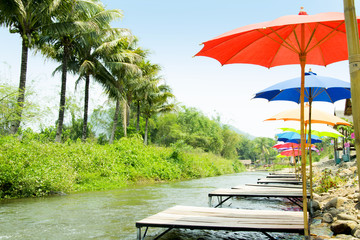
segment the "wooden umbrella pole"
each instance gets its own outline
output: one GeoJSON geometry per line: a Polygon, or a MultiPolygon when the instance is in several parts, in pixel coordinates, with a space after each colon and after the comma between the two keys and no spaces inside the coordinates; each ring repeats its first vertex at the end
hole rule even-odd
{"type": "Polygon", "coordinates": [[[306,174],[306,155],[305,148],[304,115],[304,102],[305,80],[305,67],[306,63],[305,40],[305,25],[301,23],[301,35],[300,50],[299,57],[301,69],[301,80],[300,103],[300,119],[301,141],[301,165],[302,179],[303,201],[303,206],[304,228],[304,233],[305,239],[309,239],[309,231],[308,218],[307,201],[307,197],[306,174]]]}
{"type": "MultiPolygon", "coordinates": [[[[308,138],[309,152],[309,173],[310,191],[310,198],[312,201],[313,197],[313,191],[312,170],[312,153],[311,146],[312,142],[311,135],[311,118],[312,104],[312,100],[310,96],[309,97],[309,108],[308,127],[309,125],[308,132],[308,138]]],[[[308,95],[311,95],[311,91],[310,89],[310,94],[308,95]]]]}
{"type": "MultiPolygon", "coordinates": [[[[360,166],[360,117],[360,113],[359,109],[360,105],[360,53],[359,38],[358,27],[354,3],[354,0],[344,0],[344,10],[346,30],[348,50],[349,60],[349,64],[351,84],[352,108],[353,121],[354,125],[355,140],[355,144],[357,160],[357,168],[359,172],[360,166]]],[[[360,183],[360,175],[358,172],[358,179],[360,183]]],[[[360,201],[360,194],[359,199],[360,201]]],[[[359,189],[360,185],[359,183],[359,189]]]]}

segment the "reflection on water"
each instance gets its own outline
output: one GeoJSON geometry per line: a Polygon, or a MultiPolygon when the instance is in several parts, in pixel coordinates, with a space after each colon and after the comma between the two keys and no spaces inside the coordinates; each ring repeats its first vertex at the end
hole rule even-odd
{"type": "MultiPolygon", "coordinates": [[[[178,182],[131,187],[124,189],[108,191],[83,193],[52,197],[32,199],[6,200],[0,202],[0,239],[122,239],[127,240],[136,239],[136,233],[135,222],[175,205],[207,206],[208,202],[207,194],[217,188],[229,188],[233,186],[249,183],[256,183],[257,179],[268,174],[264,172],[248,172],[237,174],[178,182]]],[[[163,239],[264,239],[264,235],[257,233],[231,233],[215,231],[185,230],[174,230],[165,235],[163,239]]],[[[223,207],[233,207],[247,209],[275,209],[280,210],[286,207],[280,198],[271,201],[262,198],[242,199],[228,201],[223,207]]],[[[278,239],[296,239],[298,236],[278,235],[278,239]]],[[[155,233],[159,229],[150,229],[150,235],[155,233]]]]}

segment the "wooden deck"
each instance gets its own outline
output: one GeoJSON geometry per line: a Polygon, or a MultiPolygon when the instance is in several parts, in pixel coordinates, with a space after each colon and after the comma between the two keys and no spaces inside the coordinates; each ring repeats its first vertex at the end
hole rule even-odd
{"type": "MultiPolygon", "coordinates": [[[[302,189],[302,185],[292,184],[245,184],[245,186],[262,187],[273,187],[278,188],[276,187],[287,188],[293,188],[302,189]]],[[[241,185],[232,187],[233,189],[234,187],[234,189],[243,187],[243,185],[241,185]]]]}
{"type": "MultiPolygon", "coordinates": [[[[244,186],[239,186],[235,190],[234,188],[230,189],[218,189],[208,194],[209,200],[209,207],[212,207],[212,198],[217,196],[217,205],[214,206],[215,208],[221,205],[233,197],[276,197],[285,198],[289,200],[300,207],[302,207],[302,189],[298,188],[291,188],[271,187],[273,188],[266,187],[244,186]]],[[[308,198],[311,196],[308,194],[308,198]]]]}
{"type": "Polygon", "coordinates": [[[267,184],[271,183],[276,184],[302,184],[302,182],[295,178],[262,178],[264,179],[260,179],[256,182],[259,184],[267,184]]]}
{"type": "Polygon", "coordinates": [[[297,212],[276,211],[264,210],[247,210],[223,208],[197,207],[187,206],[175,206],[142,220],[136,222],[137,232],[137,240],[144,240],[149,227],[154,227],[169,228],[164,233],[173,228],[196,229],[218,230],[239,231],[252,231],[261,232],[273,240],[269,232],[277,232],[298,233],[303,234],[304,230],[303,212],[297,212]],[[142,227],[146,227],[145,233],[142,236],[141,229],[142,227]]]}
{"type": "Polygon", "coordinates": [[[269,174],[269,175],[265,177],[267,178],[295,178],[298,177],[294,174],[290,174],[292,175],[288,174],[275,174],[277,175],[273,174],[269,174]]]}

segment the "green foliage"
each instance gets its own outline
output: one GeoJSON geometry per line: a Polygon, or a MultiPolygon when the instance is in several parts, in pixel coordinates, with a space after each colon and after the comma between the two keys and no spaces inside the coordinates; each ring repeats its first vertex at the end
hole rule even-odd
{"type": "Polygon", "coordinates": [[[228,160],[212,154],[192,149],[180,142],[170,148],[151,146],[145,146],[140,138],[123,138],[111,144],[101,145],[93,142],[69,141],[63,144],[51,142],[46,142],[47,137],[45,133],[39,134],[24,131],[21,138],[6,136],[0,138],[0,198],[28,197],[41,196],[57,191],[66,192],[111,189],[122,187],[130,183],[142,181],[169,181],[211,176],[242,171],[244,168],[238,161],[228,160]]]}
{"type": "Polygon", "coordinates": [[[26,100],[22,107],[17,104],[18,89],[14,87],[4,83],[0,83],[0,135],[5,135],[11,133],[11,122],[18,121],[22,119],[28,123],[31,123],[36,117],[40,117],[42,115],[39,109],[39,107],[30,101],[30,98],[33,93],[31,90],[28,90],[26,94],[26,100]],[[20,110],[23,112],[21,117],[17,114],[20,110]]]}
{"type": "Polygon", "coordinates": [[[329,189],[337,187],[340,184],[338,183],[344,182],[345,179],[341,178],[339,175],[339,170],[335,173],[331,173],[333,172],[329,169],[324,169],[324,170],[319,177],[319,179],[313,179],[320,184],[318,186],[315,190],[320,193],[327,192],[328,192],[329,189]]]}

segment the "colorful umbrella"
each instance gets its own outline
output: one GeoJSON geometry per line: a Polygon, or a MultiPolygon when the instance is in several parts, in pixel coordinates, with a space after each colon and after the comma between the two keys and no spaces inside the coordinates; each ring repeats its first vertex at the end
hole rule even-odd
{"type": "MultiPolygon", "coordinates": [[[[288,142],[284,142],[286,143],[279,143],[274,145],[273,148],[279,149],[288,148],[300,148],[301,146],[300,144],[296,143],[288,142]]],[[[316,146],[315,145],[311,145],[312,148],[316,146]]],[[[306,144],[306,148],[307,147],[310,145],[306,144]]]]}
{"type": "MultiPolygon", "coordinates": [[[[284,133],[280,133],[276,134],[278,142],[279,141],[295,143],[300,143],[301,139],[301,137],[299,133],[293,132],[282,132],[284,133]]],[[[319,138],[319,137],[315,135],[311,135],[311,142],[314,143],[319,143],[323,141],[319,138]]],[[[308,140],[308,136],[306,136],[306,141],[309,142],[308,140]]]]}
{"type": "Polygon", "coordinates": [[[305,11],[301,10],[298,15],[291,15],[278,18],[272,21],[244,26],[223,34],[211,40],[204,42],[204,47],[195,56],[204,56],[211,57],[217,60],[222,64],[245,63],[260,65],[268,68],[282,65],[297,64],[301,65],[300,117],[301,128],[302,168],[303,181],[304,231],[305,236],[309,235],[307,216],[306,165],[305,153],[304,112],[304,90],[305,64],[312,64],[325,66],[332,63],[348,59],[346,31],[345,30],[345,21],[343,13],[322,13],[314,15],[308,15],[305,11]]]}
{"type": "MultiPolygon", "coordinates": [[[[297,149],[290,149],[288,150],[283,151],[279,154],[281,155],[286,156],[297,156],[301,155],[301,150],[297,149]]],[[[311,150],[315,151],[318,149],[314,148],[313,150],[313,148],[311,150]]]]}
{"type": "MultiPolygon", "coordinates": [[[[322,124],[312,124],[311,134],[314,135],[321,137],[333,137],[331,138],[345,137],[341,133],[330,127],[326,125],[322,124]]],[[[298,125],[296,126],[278,128],[284,131],[289,131],[296,132],[300,134],[300,130],[298,125]]],[[[309,131],[308,129],[307,132],[309,131]]]]}
{"type": "MultiPolygon", "coordinates": [[[[350,83],[337,79],[329,77],[319,76],[315,73],[310,70],[309,72],[305,73],[305,95],[304,101],[307,102],[320,101],[333,103],[339,100],[351,98],[350,83]]],[[[253,98],[264,98],[270,101],[280,101],[278,100],[292,101],[297,103],[301,103],[300,96],[300,87],[301,79],[302,78],[298,77],[278,83],[267,88],[257,93],[253,98]]]]}
{"type": "MultiPolygon", "coordinates": [[[[317,109],[313,108],[311,112],[311,123],[318,123],[330,125],[332,126],[337,125],[343,125],[350,126],[351,124],[340,118],[330,114],[317,109]]],[[[279,113],[263,121],[277,120],[290,121],[300,121],[301,117],[299,112],[299,108],[294,108],[296,109],[287,110],[279,113]]],[[[304,122],[306,125],[309,124],[309,104],[306,104],[305,108],[304,109],[305,115],[304,122]]]]}

